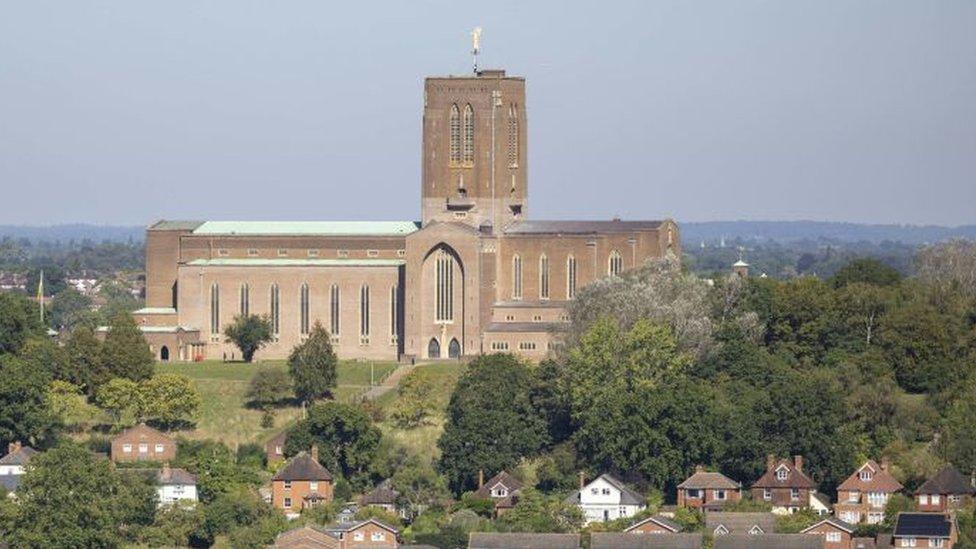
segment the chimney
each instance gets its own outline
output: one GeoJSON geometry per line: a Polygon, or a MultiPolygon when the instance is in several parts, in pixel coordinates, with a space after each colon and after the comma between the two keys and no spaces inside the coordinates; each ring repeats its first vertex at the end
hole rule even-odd
{"type": "Polygon", "coordinates": [[[882,471],[888,472],[890,467],[890,461],[888,457],[883,457],[880,466],[882,471]]]}
{"type": "Polygon", "coordinates": [[[705,469],[703,465],[699,464],[697,466],[696,464],[695,471],[697,473],[701,473],[705,471],[705,469]]]}
{"type": "Polygon", "coordinates": [[[479,469],[478,476],[478,487],[479,491],[483,486],[484,484],[484,473],[483,469],[479,469]]]}
{"type": "Polygon", "coordinates": [[[13,453],[21,449],[21,445],[20,441],[16,441],[8,444],[8,453],[13,453]]]}
{"type": "Polygon", "coordinates": [[[579,489],[582,490],[585,486],[585,474],[582,470],[578,473],[579,479],[579,489]]]}
{"type": "Polygon", "coordinates": [[[316,462],[318,462],[318,449],[317,445],[313,444],[311,447],[311,458],[316,462]]]}
{"type": "Polygon", "coordinates": [[[803,459],[802,455],[795,455],[793,456],[794,462],[794,468],[802,473],[803,469],[803,459]]]}
{"type": "Polygon", "coordinates": [[[171,471],[170,467],[169,462],[165,462],[162,469],[161,473],[161,477],[164,479],[169,479],[171,476],[171,471]]]}
{"type": "Polygon", "coordinates": [[[766,460],[766,466],[767,470],[768,470],[772,469],[776,461],[776,457],[772,454],[768,454],[766,460]]]}

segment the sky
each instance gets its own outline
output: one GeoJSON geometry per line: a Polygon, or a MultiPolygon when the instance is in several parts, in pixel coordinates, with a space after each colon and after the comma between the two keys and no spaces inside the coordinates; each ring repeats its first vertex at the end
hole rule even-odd
{"type": "Polygon", "coordinates": [[[422,89],[424,76],[471,72],[469,30],[483,27],[481,66],[527,77],[530,216],[537,219],[600,218],[706,220],[812,220],[953,225],[976,223],[976,2],[969,0],[642,1],[630,2],[459,1],[359,2],[210,0],[102,1],[0,0],[0,224],[100,223],[144,225],[161,218],[252,220],[398,220],[419,218],[422,89]]]}

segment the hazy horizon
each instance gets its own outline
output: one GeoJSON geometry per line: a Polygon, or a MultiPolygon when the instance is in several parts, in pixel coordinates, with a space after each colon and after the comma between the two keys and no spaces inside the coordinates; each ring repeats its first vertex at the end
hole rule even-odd
{"type": "Polygon", "coordinates": [[[681,222],[750,220],[957,226],[976,222],[976,2],[885,1],[780,3],[756,1],[730,3],[632,2],[594,5],[504,2],[469,9],[449,2],[377,3],[340,6],[306,1],[269,4],[221,0],[209,3],[8,2],[0,26],[0,170],[3,202],[0,225],[146,225],[159,218],[220,219],[418,219],[423,76],[470,71],[468,31],[484,27],[482,65],[527,77],[529,213],[532,218],[674,218],[681,222]]]}

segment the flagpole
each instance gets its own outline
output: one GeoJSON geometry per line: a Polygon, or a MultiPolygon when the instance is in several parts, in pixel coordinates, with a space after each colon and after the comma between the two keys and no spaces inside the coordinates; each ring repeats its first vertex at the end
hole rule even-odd
{"type": "Polygon", "coordinates": [[[37,292],[38,301],[40,306],[40,320],[43,325],[44,322],[44,298],[43,291],[44,277],[44,273],[41,269],[37,292]]]}

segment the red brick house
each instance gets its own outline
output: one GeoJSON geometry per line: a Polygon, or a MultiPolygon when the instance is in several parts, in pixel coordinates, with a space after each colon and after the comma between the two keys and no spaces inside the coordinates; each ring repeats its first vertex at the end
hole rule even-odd
{"type": "Polygon", "coordinates": [[[265,443],[266,461],[269,464],[280,462],[285,460],[284,450],[287,439],[287,431],[282,431],[273,437],[265,443]]]}
{"type": "Polygon", "coordinates": [[[398,547],[398,530],[393,527],[375,519],[367,519],[367,520],[329,525],[325,529],[329,534],[339,540],[341,549],[369,548],[374,549],[394,549],[398,547]]]}
{"type": "Polygon", "coordinates": [[[623,532],[629,534],[674,534],[680,532],[681,525],[665,517],[656,515],[648,517],[626,528],[623,532]]]}
{"type": "Polygon", "coordinates": [[[911,547],[927,547],[945,549],[952,549],[957,540],[957,533],[953,519],[950,515],[942,513],[901,512],[896,518],[892,536],[892,544],[894,548],[911,547]]]}
{"type": "Polygon", "coordinates": [[[834,517],[829,517],[805,529],[800,533],[822,536],[824,542],[823,549],[852,549],[852,543],[855,526],[851,524],[834,517]]]}
{"type": "Polygon", "coordinates": [[[686,507],[716,509],[720,509],[726,502],[735,502],[741,500],[741,484],[718,472],[709,472],[699,465],[693,474],[677,486],[677,505],[686,507]]]}
{"type": "Polygon", "coordinates": [[[276,537],[272,546],[275,549],[342,549],[340,541],[329,534],[322,527],[315,525],[306,525],[283,532],[276,537]]]}
{"type": "Polygon", "coordinates": [[[480,499],[491,499],[495,501],[495,513],[496,517],[511,509],[517,503],[520,490],[523,483],[504,471],[497,474],[486,482],[483,482],[483,472],[479,471],[478,489],[473,494],[480,499]]]}
{"type": "Polygon", "coordinates": [[[903,489],[902,485],[890,474],[887,460],[882,460],[880,465],[872,460],[868,460],[843,482],[837,487],[838,493],[837,502],[834,506],[835,516],[848,523],[857,524],[863,521],[869,524],[876,524],[882,522],[884,518],[884,509],[891,495],[903,489]]]}
{"type": "Polygon", "coordinates": [[[176,443],[172,438],[157,430],[144,424],[139,424],[124,431],[111,440],[111,461],[116,462],[149,461],[164,462],[176,460],[176,443]]]}
{"type": "Polygon", "coordinates": [[[318,452],[317,447],[313,445],[310,454],[303,451],[289,460],[272,478],[272,505],[276,508],[283,510],[287,517],[295,517],[304,509],[323,502],[327,503],[333,500],[333,478],[330,472],[318,462],[318,452]]]}
{"type": "Polygon", "coordinates": [[[972,479],[964,475],[951,465],[947,465],[935,475],[922,484],[915,492],[917,506],[919,511],[928,512],[941,512],[959,509],[972,501],[976,491],[972,479]]]}
{"type": "Polygon", "coordinates": [[[797,454],[792,461],[785,459],[777,459],[773,456],[767,456],[767,471],[751,486],[751,492],[754,499],[758,501],[764,501],[772,505],[772,512],[780,514],[792,513],[796,511],[810,506],[811,495],[816,494],[817,486],[803,471],[803,457],[797,454]]]}

